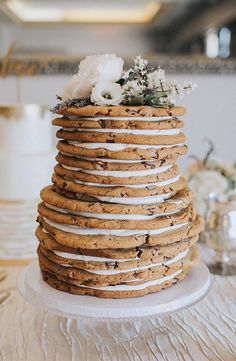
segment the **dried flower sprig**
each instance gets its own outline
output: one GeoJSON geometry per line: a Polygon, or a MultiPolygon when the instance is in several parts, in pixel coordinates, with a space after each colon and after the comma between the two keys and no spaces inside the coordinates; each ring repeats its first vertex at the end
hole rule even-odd
{"type": "Polygon", "coordinates": [[[166,79],[165,72],[162,68],[158,67],[159,68],[150,67],[147,60],[141,58],[141,56],[137,56],[134,60],[134,66],[123,73],[122,77],[119,82],[121,84],[124,98],[122,103],[130,105],[146,105],[162,107],[172,107],[175,103],[175,97],[177,96],[181,98],[186,94],[190,93],[196,89],[196,84],[189,82],[179,83],[175,81],[170,82],[166,79]]]}
{"type": "Polygon", "coordinates": [[[73,107],[77,108],[86,106],[90,104],[91,104],[90,100],[89,98],[85,99],[78,99],[78,98],[61,101],[61,97],[60,96],[56,96],[58,97],[56,98],[60,100],[60,103],[57,104],[52,108],[49,110],[53,113],[57,113],[55,112],[68,108],[73,107]]]}

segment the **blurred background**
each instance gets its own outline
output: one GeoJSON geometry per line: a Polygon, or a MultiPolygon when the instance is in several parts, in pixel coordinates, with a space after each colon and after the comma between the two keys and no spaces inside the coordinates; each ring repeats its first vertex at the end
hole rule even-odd
{"type": "MultiPolygon", "coordinates": [[[[0,198],[3,221],[7,218],[6,214],[13,211],[8,202],[32,202],[22,208],[27,214],[21,213],[23,218],[17,219],[20,225],[25,216],[30,218],[41,187],[50,182],[50,176],[52,172],[55,143],[48,109],[57,102],[56,95],[77,70],[79,61],[88,54],[115,53],[124,58],[128,68],[134,56],[139,54],[149,59],[151,64],[163,67],[172,79],[196,81],[198,87],[196,92],[179,102],[188,109],[185,119],[187,140],[191,155],[203,160],[210,147],[222,161],[211,164],[211,169],[224,177],[229,178],[222,166],[229,162],[231,185],[236,188],[236,172],[233,165],[236,159],[235,139],[236,135],[236,57],[236,0],[94,0],[40,0],[1,0],[0,5],[0,167],[1,171],[0,184],[0,198]]],[[[193,158],[187,156],[180,162],[184,172],[193,158]]],[[[16,235],[12,229],[7,238],[16,239],[16,235]]],[[[5,227],[0,237],[5,238],[5,227]]],[[[31,236],[34,226],[28,231],[31,236]]],[[[20,214],[18,209],[14,208],[16,214],[20,214]]],[[[194,188],[198,188],[197,181],[194,188]]]]}

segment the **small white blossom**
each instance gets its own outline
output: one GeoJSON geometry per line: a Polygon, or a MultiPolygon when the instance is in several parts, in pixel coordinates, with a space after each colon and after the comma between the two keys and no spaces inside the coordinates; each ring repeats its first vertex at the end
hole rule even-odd
{"type": "Polygon", "coordinates": [[[144,59],[139,55],[135,57],[134,60],[134,68],[137,70],[143,71],[144,70],[148,63],[149,62],[145,59],[144,59]]]}
{"type": "Polygon", "coordinates": [[[178,95],[180,99],[182,99],[184,95],[184,89],[182,84],[178,84],[175,86],[175,90],[174,94],[178,95]]]}
{"type": "Polygon", "coordinates": [[[179,82],[175,80],[170,81],[172,82],[167,82],[166,87],[167,85],[167,90],[171,97],[172,95],[173,97],[177,95],[177,97],[178,95],[181,99],[183,95],[183,89],[182,84],[179,84],[179,82]]]}
{"type": "Polygon", "coordinates": [[[148,74],[147,75],[148,87],[150,88],[157,89],[161,87],[161,83],[163,83],[164,85],[165,79],[165,71],[159,67],[158,69],[148,74]]]}
{"type": "Polygon", "coordinates": [[[184,82],[183,87],[185,91],[185,94],[189,94],[194,91],[197,87],[197,84],[190,81],[186,82],[184,82]]]}
{"type": "Polygon", "coordinates": [[[138,83],[138,81],[134,80],[133,81],[129,81],[122,86],[122,88],[123,94],[129,97],[133,97],[142,94],[145,88],[144,86],[138,83]]]}
{"type": "Polygon", "coordinates": [[[99,105],[117,105],[121,103],[123,99],[122,90],[121,86],[120,85],[116,83],[106,82],[100,82],[95,85],[95,86],[92,91],[91,96],[91,102],[96,104],[99,105]]]}

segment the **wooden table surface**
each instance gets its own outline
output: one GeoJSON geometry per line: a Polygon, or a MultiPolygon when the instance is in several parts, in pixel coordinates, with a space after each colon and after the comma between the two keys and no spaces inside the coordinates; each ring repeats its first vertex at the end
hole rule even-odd
{"type": "Polygon", "coordinates": [[[91,322],[67,319],[43,312],[26,303],[15,289],[15,283],[22,266],[9,267],[1,265],[0,270],[0,361],[106,361],[110,360],[115,361],[174,361],[178,360],[191,361],[236,361],[236,276],[228,277],[212,276],[212,284],[210,292],[204,299],[194,306],[169,316],[129,322],[111,322],[107,323],[95,321],[91,322]]]}

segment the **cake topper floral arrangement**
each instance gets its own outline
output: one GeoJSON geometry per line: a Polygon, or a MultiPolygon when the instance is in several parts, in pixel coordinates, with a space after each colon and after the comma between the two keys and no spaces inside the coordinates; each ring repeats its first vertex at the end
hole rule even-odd
{"type": "Polygon", "coordinates": [[[191,93],[196,87],[196,84],[189,82],[178,83],[177,81],[170,81],[166,78],[165,71],[159,67],[156,68],[149,65],[148,61],[139,56],[134,58],[134,65],[126,71],[123,69],[124,65],[123,59],[113,54],[106,54],[102,55],[94,55],[88,56],[80,62],[78,71],[69,82],[58,97],[60,103],[52,110],[55,111],[60,108],[71,107],[79,107],[89,105],[100,105],[104,106],[117,105],[147,105],[157,107],[173,107],[175,102],[174,100],[176,96],[181,98],[183,95],[191,93]]]}

